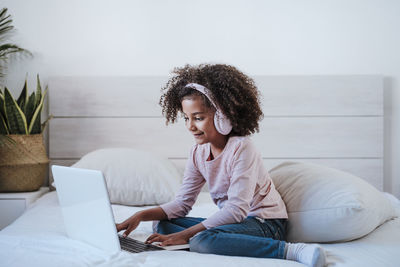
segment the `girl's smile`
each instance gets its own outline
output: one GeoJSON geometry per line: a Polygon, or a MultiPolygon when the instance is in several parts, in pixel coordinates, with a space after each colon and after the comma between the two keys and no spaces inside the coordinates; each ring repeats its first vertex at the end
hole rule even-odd
{"type": "Polygon", "coordinates": [[[200,133],[198,134],[194,134],[194,137],[197,138],[201,138],[202,136],[203,134],[204,136],[204,133],[200,133]]]}

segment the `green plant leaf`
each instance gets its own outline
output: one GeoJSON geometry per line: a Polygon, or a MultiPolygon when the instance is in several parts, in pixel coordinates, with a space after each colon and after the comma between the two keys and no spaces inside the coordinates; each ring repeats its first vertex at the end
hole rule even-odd
{"type": "Polygon", "coordinates": [[[35,109],[38,107],[42,99],[42,92],[39,76],[37,73],[37,85],[36,94],[35,109]]]}
{"type": "Polygon", "coordinates": [[[11,15],[7,15],[7,8],[2,8],[0,11],[0,69],[0,78],[4,77],[7,66],[8,61],[11,55],[16,56],[30,56],[28,57],[34,56],[29,51],[19,47],[15,44],[7,43],[6,42],[9,38],[14,32],[14,26],[11,25],[12,23],[11,15]]]}
{"type": "Polygon", "coordinates": [[[3,96],[0,96],[0,130],[0,134],[9,134],[9,132],[7,120],[5,110],[5,102],[3,96]]]}
{"type": "Polygon", "coordinates": [[[1,114],[4,118],[6,117],[5,112],[5,102],[3,93],[2,93],[0,89],[0,116],[1,114]]]}
{"type": "Polygon", "coordinates": [[[11,148],[17,144],[15,140],[14,140],[8,136],[6,135],[1,135],[0,133],[0,147],[3,147],[4,145],[10,148],[11,148]]]}
{"type": "MultiPolygon", "coordinates": [[[[40,122],[41,118],[41,110],[43,106],[45,96],[46,96],[48,88],[46,86],[46,89],[44,93],[41,98],[39,105],[36,108],[33,116],[29,126],[29,130],[28,133],[30,134],[34,134],[41,133],[41,126],[40,122]]],[[[36,97],[37,99],[37,96],[36,97]]]]}
{"type": "Polygon", "coordinates": [[[32,93],[29,98],[27,103],[26,108],[25,114],[27,121],[27,125],[30,125],[32,117],[34,113],[35,109],[35,92],[32,92],[32,93]]]}
{"type": "Polygon", "coordinates": [[[4,36],[5,34],[11,31],[12,31],[13,27],[14,26],[10,25],[12,22],[11,15],[8,15],[6,14],[8,9],[6,8],[2,8],[0,12],[0,35],[4,36]]]}
{"type": "Polygon", "coordinates": [[[52,113],[46,120],[46,121],[42,123],[41,128],[41,132],[43,132],[48,123],[53,117],[52,113]]]}
{"type": "Polygon", "coordinates": [[[17,100],[17,102],[22,111],[26,114],[26,106],[28,99],[27,81],[25,79],[25,83],[22,91],[20,95],[17,100]]]}
{"type": "Polygon", "coordinates": [[[31,53],[24,49],[19,47],[18,46],[13,44],[7,43],[8,44],[4,44],[0,45],[0,57],[2,60],[6,60],[9,53],[10,54],[23,52],[26,53],[26,54],[31,56],[31,53]]]}
{"type": "Polygon", "coordinates": [[[1,113],[0,116],[0,135],[5,135],[9,134],[9,133],[8,129],[7,124],[3,115],[1,113]]]}
{"type": "Polygon", "coordinates": [[[5,88],[5,112],[6,118],[8,125],[8,127],[10,134],[28,134],[28,131],[26,119],[24,114],[11,94],[7,88],[5,88]]]}

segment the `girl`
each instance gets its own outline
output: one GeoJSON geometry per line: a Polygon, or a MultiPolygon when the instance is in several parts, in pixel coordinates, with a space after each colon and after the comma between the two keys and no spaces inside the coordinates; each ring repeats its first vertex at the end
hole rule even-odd
{"type": "Polygon", "coordinates": [[[160,101],[167,122],[176,122],[179,111],[183,114],[187,128],[197,143],[192,147],[185,171],[181,189],[174,200],[158,207],[138,212],[117,226],[118,231],[126,229],[123,236],[127,235],[136,228],[141,221],[158,220],[157,232],[147,239],[146,243],[161,242],[162,246],[190,243],[190,251],[223,255],[286,259],[293,260],[312,266],[323,266],[325,262],[324,252],[320,246],[300,243],[285,243],[285,230],[288,218],[285,205],[263,165],[261,156],[247,136],[259,130],[258,122],[263,116],[260,106],[259,93],[253,80],[232,66],[218,64],[212,65],[187,66],[173,70],[174,75],[167,83],[160,101]],[[207,219],[201,218],[186,217],[206,181],[213,200],[220,210],[207,219]]]}

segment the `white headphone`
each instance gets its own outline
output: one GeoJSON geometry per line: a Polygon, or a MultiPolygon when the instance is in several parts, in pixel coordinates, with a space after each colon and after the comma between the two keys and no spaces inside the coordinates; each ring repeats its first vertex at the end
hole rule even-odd
{"type": "Polygon", "coordinates": [[[189,87],[197,90],[206,96],[209,100],[216,110],[214,117],[214,124],[216,129],[219,133],[223,135],[227,135],[231,132],[232,128],[231,122],[230,121],[222,112],[213,101],[210,96],[207,88],[199,84],[195,83],[190,83],[185,86],[185,87],[189,87]]]}

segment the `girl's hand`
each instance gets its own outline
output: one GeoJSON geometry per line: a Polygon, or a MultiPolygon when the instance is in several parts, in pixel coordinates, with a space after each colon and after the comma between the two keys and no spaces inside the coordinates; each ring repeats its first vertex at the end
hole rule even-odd
{"type": "Polygon", "coordinates": [[[141,221],[141,216],[137,213],[136,213],[121,223],[120,224],[116,224],[117,232],[126,229],[126,230],[123,234],[124,237],[128,236],[133,230],[137,228],[137,227],[141,221]]]}
{"type": "Polygon", "coordinates": [[[184,234],[181,233],[183,232],[179,232],[177,233],[170,234],[168,235],[164,235],[156,233],[151,235],[145,242],[146,243],[161,242],[160,246],[176,245],[187,244],[189,241],[189,237],[184,234]]]}
{"type": "Polygon", "coordinates": [[[163,210],[159,207],[154,207],[156,208],[152,208],[145,210],[140,211],[136,213],[126,220],[119,224],[115,224],[118,232],[122,230],[127,229],[126,230],[123,234],[124,237],[128,236],[133,230],[137,228],[137,227],[141,221],[162,220],[168,219],[167,218],[167,216],[163,210]]]}

